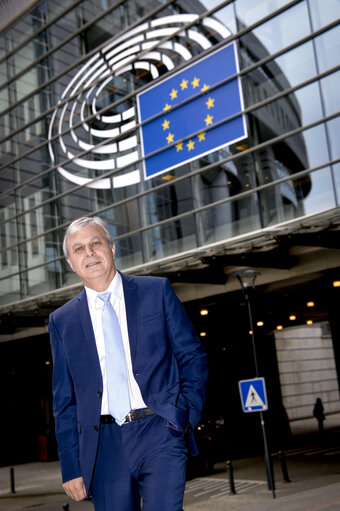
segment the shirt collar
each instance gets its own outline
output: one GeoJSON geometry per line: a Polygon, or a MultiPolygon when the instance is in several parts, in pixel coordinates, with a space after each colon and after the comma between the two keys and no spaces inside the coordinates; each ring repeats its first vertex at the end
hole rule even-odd
{"type": "MultiPolygon", "coordinates": [[[[121,299],[123,291],[122,278],[118,271],[117,271],[113,279],[110,284],[106,290],[107,291],[111,292],[111,300],[110,298],[111,303],[121,299]]],[[[97,298],[98,292],[90,288],[85,286],[85,289],[87,296],[88,303],[90,308],[95,308],[95,309],[103,307],[103,301],[97,298]]]]}

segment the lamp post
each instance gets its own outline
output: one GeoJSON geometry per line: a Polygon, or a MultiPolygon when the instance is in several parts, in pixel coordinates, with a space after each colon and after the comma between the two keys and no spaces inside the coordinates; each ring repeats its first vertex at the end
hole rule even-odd
{"type": "Polygon", "coordinates": [[[255,288],[255,282],[259,272],[253,269],[246,269],[242,270],[235,274],[239,281],[245,298],[247,303],[252,342],[256,377],[260,376],[259,375],[257,358],[255,341],[255,337],[253,319],[250,299],[249,294],[249,290],[255,288]]]}
{"type": "MultiPolygon", "coordinates": [[[[252,343],[255,369],[255,374],[258,379],[259,375],[255,338],[255,332],[251,304],[250,293],[255,287],[255,282],[257,277],[260,273],[252,268],[238,271],[235,275],[239,281],[245,298],[247,303],[248,309],[249,321],[251,332],[252,343]]],[[[275,488],[272,467],[269,452],[265,428],[265,423],[263,414],[260,410],[260,416],[264,447],[265,464],[268,486],[269,490],[271,490],[274,498],[275,498],[275,488]]]]}

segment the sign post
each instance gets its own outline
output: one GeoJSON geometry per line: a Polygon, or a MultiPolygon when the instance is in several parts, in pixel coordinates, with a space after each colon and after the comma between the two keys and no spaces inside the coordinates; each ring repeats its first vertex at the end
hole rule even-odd
{"type": "Polygon", "coordinates": [[[245,413],[256,412],[260,413],[261,424],[264,443],[265,465],[269,490],[272,490],[273,498],[275,498],[275,491],[271,465],[267,441],[266,436],[264,419],[262,413],[264,411],[268,409],[265,380],[261,377],[239,381],[239,389],[241,398],[242,408],[245,413]]]}

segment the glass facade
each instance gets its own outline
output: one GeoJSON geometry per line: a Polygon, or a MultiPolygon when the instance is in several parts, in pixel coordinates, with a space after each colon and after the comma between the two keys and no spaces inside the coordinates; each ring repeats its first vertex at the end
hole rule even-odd
{"type": "Polygon", "coordinates": [[[78,283],[78,279],[68,267],[61,252],[61,243],[65,227],[78,216],[97,214],[107,221],[117,244],[117,264],[120,269],[138,273],[188,254],[196,254],[270,228],[332,210],[339,206],[340,194],[339,136],[340,84],[339,58],[340,52],[340,0],[264,1],[239,0],[220,2],[213,0],[65,1],[61,3],[45,0],[1,33],[0,56],[0,138],[0,238],[0,306],[78,283]],[[229,45],[233,45],[236,58],[236,71],[210,88],[185,80],[169,93],[166,105],[175,112],[196,99],[207,104],[206,133],[194,126],[183,140],[171,139],[171,129],[165,125],[167,110],[158,112],[159,131],[167,141],[157,150],[160,160],[167,162],[169,151],[187,151],[187,157],[153,176],[145,176],[146,162],[151,159],[144,146],[147,121],[143,121],[139,111],[141,94],[159,86],[182,74],[229,45]],[[203,143],[205,135],[213,134],[219,106],[213,102],[219,88],[234,81],[239,86],[241,115],[226,112],[220,123],[222,127],[230,126],[235,118],[243,119],[244,134],[190,157],[189,151],[203,143]],[[188,85],[193,95],[177,106],[173,100],[188,85]]]}

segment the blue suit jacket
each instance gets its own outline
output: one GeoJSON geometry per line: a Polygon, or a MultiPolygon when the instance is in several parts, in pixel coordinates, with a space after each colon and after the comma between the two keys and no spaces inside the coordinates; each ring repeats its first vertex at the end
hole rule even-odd
{"type": "MultiPolygon", "coordinates": [[[[133,371],[144,401],[150,409],[181,429],[185,429],[189,422],[192,429],[200,418],[208,369],[206,356],[182,305],[174,293],[168,280],[164,278],[148,277],[133,277],[122,274],[133,371]]],[[[63,482],[82,476],[88,492],[93,471],[98,443],[103,385],[96,345],[85,292],[84,289],[80,294],[55,311],[50,316],[49,328],[54,366],[53,377],[54,414],[63,482]]]]}

